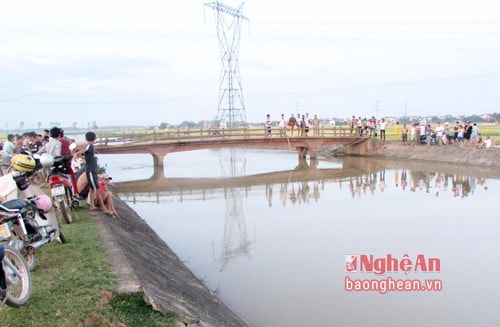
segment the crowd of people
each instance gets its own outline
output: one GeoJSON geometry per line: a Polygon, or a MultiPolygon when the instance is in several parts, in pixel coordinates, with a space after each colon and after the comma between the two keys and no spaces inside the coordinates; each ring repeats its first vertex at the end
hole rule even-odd
{"type": "MultiPolygon", "coordinates": [[[[401,129],[402,137],[402,142],[412,144],[410,145],[424,144],[429,145],[433,144],[442,145],[473,146],[480,148],[490,148],[492,145],[492,139],[488,136],[484,137],[479,131],[479,127],[476,123],[456,121],[455,126],[452,128],[447,122],[442,125],[439,121],[434,129],[430,124],[422,124],[412,123],[409,129],[405,123],[401,129]],[[410,138],[408,141],[408,132],[410,134],[410,138]]],[[[396,131],[396,137],[398,136],[399,128],[396,131]]]]}
{"type": "Polygon", "coordinates": [[[93,144],[96,140],[96,136],[94,132],[87,132],[85,136],[86,142],[83,146],[77,146],[74,139],[69,139],[64,136],[64,130],[58,127],[54,127],[49,130],[45,130],[43,135],[33,132],[25,133],[21,135],[8,134],[6,142],[2,146],[2,165],[10,165],[10,159],[17,154],[42,155],[45,153],[51,154],[54,158],[61,157],[71,157],[71,165],[66,167],[70,176],[73,186],[75,194],[85,194],[87,201],[89,210],[97,210],[98,208],[104,213],[115,218],[119,218],[113,203],[113,196],[109,186],[114,186],[109,182],[112,178],[106,174],[98,174],[97,158],[94,154],[93,144]]]}
{"type": "Polygon", "coordinates": [[[369,137],[378,137],[380,134],[380,139],[385,140],[386,138],[386,131],[387,123],[385,119],[386,118],[382,118],[378,124],[376,119],[373,115],[369,120],[365,118],[363,119],[360,117],[357,118],[353,115],[349,121],[349,125],[350,135],[358,135],[362,137],[364,136],[369,137]]]}
{"type": "MultiPolygon", "coordinates": [[[[492,139],[488,136],[484,137],[479,131],[478,125],[469,121],[460,122],[456,120],[455,127],[450,127],[448,122],[441,124],[439,121],[434,128],[430,124],[418,123],[404,124],[401,126],[397,121],[394,127],[394,131],[396,139],[400,139],[403,143],[412,145],[425,144],[429,145],[433,144],[442,145],[452,144],[462,146],[474,146],[480,148],[488,148],[492,146],[492,139]]],[[[304,114],[292,114],[287,118],[282,113],[278,121],[279,133],[280,137],[287,137],[288,133],[292,136],[296,133],[297,136],[308,136],[311,128],[314,136],[319,136],[321,122],[316,115],[311,119],[308,112],[304,114]]],[[[388,124],[385,118],[378,120],[373,116],[370,119],[358,117],[357,119],[354,115],[349,120],[349,130],[351,136],[356,135],[363,137],[378,137],[382,140],[386,140],[386,131],[388,124]]],[[[266,137],[271,137],[272,133],[272,124],[271,115],[267,113],[265,122],[264,122],[266,137]]]]}
{"type": "MultiPolygon", "coordinates": [[[[479,131],[479,127],[476,123],[456,121],[455,125],[452,129],[447,122],[442,125],[439,121],[433,129],[432,124],[426,124],[412,123],[408,126],[407,124],[400,125],[397,121],[394,128],[395,138],[400,138],[403,143],[413,145],[424,144],[429,145],[433,144],[442,145],[452,144],[462,146],[474,146],[478,148],[488,148],[492,146],[492,139],[488,136],[484,137],[479,131]]],[[[354,117],[353,115],[349,122],[350,135],[356,135],[368,137],[376,137],[380,134],[380,139],[386,140],[386,132],[387,122],[383,117],[378,123],[374,116],[368,120],[354,117]]]]}
{"type": "MultiPolygon", "coordinates": [[[[296,115],[292,113],[287,119],[283,113],[278,120],[278,125],[279,133],[280,137],[285,137],[288,135],[288,131],[290,131],[290,135],[293,136],[295,131],[297,136],[301,136],[308,137],[311,129],[312,129],[313,136],[318,136],[320,132],[320,121],[316,114],[312,119],[309,115],[309,113],[302,114],[296,114],[296,115]]],[[[271,137],[272,127],[272,122],[270,114],[266,114],[266,119],[264,124],[266,132],[266,137],[271,137]]]]}

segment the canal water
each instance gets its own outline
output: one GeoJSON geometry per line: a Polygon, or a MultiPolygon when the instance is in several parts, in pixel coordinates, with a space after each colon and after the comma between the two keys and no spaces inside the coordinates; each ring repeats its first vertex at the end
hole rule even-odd
{"type": "Polygon", "coordinates": [[[491,326],[500,324],[500,282],[500,264],[498,260],[500,245],[500,171],[430,164],[349,158],[335,160],[299,161],[296,152],[271,149],[219,149],[170,154],[165,159],[164,177],[140,183],[153,175],[152,158],[144,155],[100,155],[99,159],[117,184],[117,194],[146,221],[193,272],[231,308],[252,326],[491,326]]]}

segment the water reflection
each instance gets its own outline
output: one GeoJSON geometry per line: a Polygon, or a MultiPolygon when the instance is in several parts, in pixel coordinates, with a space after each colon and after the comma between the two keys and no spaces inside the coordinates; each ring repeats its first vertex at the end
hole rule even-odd
{"type": "MultiPolygon", "coordinates": [[[[159,204],[176,200],[180,203],[213,201],[218,198],[224,200],[225,215],[224,232],[221,241],[212,243],[214,260],[220,263],[220,271],[223,271],[228,264],[237,257],[250,257],[251,246],[255,239],[255,233],[248,235],[243,202],[251,196],[252,192],[259,188],[264,188],[265,200],[269,208],[277,202],[280,206],[307,206],[311,202],[319,202],[323,192],[331,192],[330,184],[337,184],[340,191],[347,185],[352,198],[359,198],[385,192],[393,184],[393,191],[431,193],[437,197],[448,194],[456,198],[463,198],[474,194],[478,185],[484,190],[488,190],[487,179],[483,174],[491,171],[478,171],[479,176],[439,171],[429,169],[391,169],[381,168],[384,162],[359,158],[354,161],[350,159],[345,160],[343,169],[318,169],[316,160],[311,165],[304,159],[300,159],[298,164],[293,170],[245,176],[246,160],[237,152],[231,152],[231,156],[220,160],[221,178],[212,178],[208,179],[190,178],[174,179],[155,174],[149,180],[117,183],[118,189],[122,199],[133,205],[141,202],[159,204]],[[394,178],[386,180],[386,173],[392,173],[394,178]],[[276,194],[273,190],[280,190],[276,194]]],[[[450,167],[442,166],[444,170],[455,170],[459,167],[450,167]]],[[[327,196],[324,201],[330,201],[327,196]]]]}
{"type": "MultiPolygon", "coordinates": [[[[166,242],[199,278],[203,278],[209,288],[220,291],[221,298],[254,326],[294,326],[317,325],[333,322],[337,325],[386,325],[388,316],[409,326],[432,325],[493,325],[500,320],[500,314],[481,303],[498,304],[497,295],[500,290],[499,283],[485,284],[484,280],[493,281],[500,271],[499,265],[495,263],[479,278],[477,267],[496,255],[500,230],[497,220],[487,208],[498,202],[500,170],[449,165],[355,158],[345,158],[337,162],[339,168],[319,169],[317,164],[296,162],[295,155],[287,170],[268,171],[246,175],[250,160],[237,157],[222,159],[219,178],[165,178],[161,176],[143,181],[117,183],[120,197],[131,205],[166,242]],[[348,293],[341,288],[345,276],[343,260],[348,253],[401,254],[409,252],[441,257],[444,271],[437,277],[444,281],[445,291],[438,294],[409,293],[379,294],[348,293]],[[473,308],[476,315],[472,318],[465,317],[463,308],[473,308]],[[463,213],[474,212],[474,216],[463,213]]],[[[415,274],[413,278],[427,278],[415,274]]]]}
{"type": "MultiPolygon", "coordinates": [[[[487,180],[484,176],[480,177],[458,174],[451,174],[439,172],[432,172],[416,170],[394,169],[394,185],[396,188],[401,187],[401,191],[406,191],[415,192],[419,191],[427,193],[433,193],[436,197],[443,193],[450,192],[455,197],[465,197],[473,195],[478,185],[487,191],[487,180]]],[[[373,195],[376,191],[383,192],[387,187],[385,175],[387,170],[381,169],[382,170],[361,176],[349,178],[349,187],[352,197],[359,197],[369,193],[373,195]]]]}
{"type": "MultiPolygon", "coordinates": [[[[295,205],[308,204],[312,200],[317,202],[320,198],[320,191],[324,186],[325,180],[314,180],[312,181],[289,182],[281,183],[279,189],[280,189],[279,198],[280,203],[284,207],[289,203],[295,205]]],[[[269,206],[272,206],[273,200],[272,196],[272,192],[268,192],[268,202],[269,206]]],[[[272,190],[273,185],[267,185],[266,187],[272,190]]]]}
{"type": "Polygon", "coordinates": [[[245,176],[247,172],[246,171],[246,164],[247,162],[246,157],[239,149],[235,148],[230,148],[226,150],[229,151],[229,155],[220,156],[219,161],[221,172],[221,178],[233,178],[239,176],[245,176]]]}
{"type": "Polygon", "coordinates": [[[219,251],[215,242],[213,245],[215,261],[221,262],[220,271],[223,271],[228,264],[234,259],[241,256],[248,257],[250,256],[250,246],[255,240],[255,234],[250,238],[247,231],[247,227],[243,210],[243,205],[240,192],[235,189],[225,190],[226,211],[225,216],[224,231],[223,238],[220,243],[220,247],[219,251]],[[219,257],[215,254],[216,252],[220,252],[219,257]]]}
{"type": "MultiPolygon", "coordinates": [[[[386,180],[386,169],[382,169],[369,173],[352,170],[326,169],[322,170],[309,168],[305,170],[269,173],[252,176],[245,176],[229,180],[224,178],[218,179],[202,179],[194,178],[149,180],[117,183],[119,192],[125,196],[127,200],[133,203],[147,200],[141,199],[146,195],[151,203],[161,203],[163,197],[170,197],[177,195],[181,202],[185,201],[186,196],[201,195],[201,201],[209,201],[216,189],[224,189],[225,195],[238,193],[238,196],[246,196],[252,188],[260,185],[264,186],[267,203],[271,207],[276,199],[273,190],[279,190],[279,201],[283,207],[289,203],[293,205],[308,204],[311,200],[319,201],[321,194],[325,189],[325,183],[338,183],[340,188],[347,184],[352,198],[373,195],[379,192],[384,192],[388,186],[386,180]],[[276,181],[270,183],[265,180],[276,181]],[[324,177],[317,178],[318,174],[324,177]]],[[[394,187],[402,191],[432,193],[437,197],[444,194],[451,194],[455,197],[466,197],[474,194],[478,186],[484,190],[488,190],[488,179],[484,176],[443,173],[438,171],[431,172],[419,170],[395,169],[392,181],[394,187]]]]}

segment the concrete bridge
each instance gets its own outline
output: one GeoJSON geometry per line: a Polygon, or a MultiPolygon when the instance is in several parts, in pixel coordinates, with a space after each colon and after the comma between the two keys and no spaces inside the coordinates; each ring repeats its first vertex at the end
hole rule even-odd
{"type": "Polygon", "coordinates": [[[281,136],[275,131],[272,135],[267,135],[260,129],[204,130],[149,131],[140,133],[119,133],[100,136],[95,148],[97,153],[104,154],[134,154],[141,153],[153,155],[154,167],[163,167],[163,159],[169,153],[205,149],[228,147],[267,147],[296,149],[300,158],[305,158],[308,154],[310,159],[315,159],[319,148],[325,146],[342,145],[346,146],[346,152],[354,154],[362,154],[368,151],[368,138],[351,135],[348,128],[336,127],[318,129],[312,136],[281,136]]]}

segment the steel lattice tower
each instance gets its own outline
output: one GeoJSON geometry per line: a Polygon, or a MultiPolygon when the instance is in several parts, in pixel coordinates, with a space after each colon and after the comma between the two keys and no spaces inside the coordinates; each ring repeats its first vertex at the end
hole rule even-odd
{"type": "Polygon", "coordinates": [[[238,60],[241,29],[241,24],[242,20],[249,20],[242,13],[243,2],[238,9],[226,5],[220,2],[216,1],[215,2],[205,3],[205,6],[212,8],[214,11],[221,55],[221,74],[219,88],[218,111],[217,118],[221,123],[225,123],[228,128],[232,128],[237,126],[246,125],[246,116],[238,60]],[[226,17],[230,18],[226,21],[226,17]]]}

